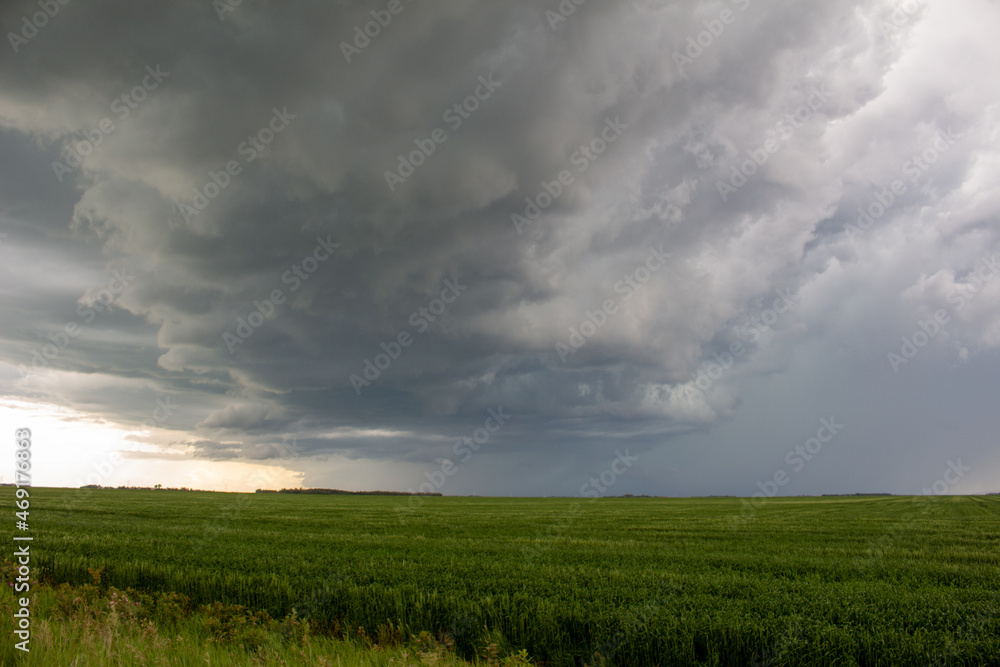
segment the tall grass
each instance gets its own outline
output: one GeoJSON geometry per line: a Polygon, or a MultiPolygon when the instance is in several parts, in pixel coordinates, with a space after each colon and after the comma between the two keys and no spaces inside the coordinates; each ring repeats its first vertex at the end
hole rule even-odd
{"type": "MultiPolygon", "coordinates": [[[[333,636],[314,635],[309,623],[292,615],[278,622],[264,613],[218,603],[196,607],[186,597],[171,593],[155,595],[88,584],[73,586],[63,584],[56,587],[45,585],[35,587],[32,604],[32,633],[29,652],[20,651],[9,641],[0,646],[0,665],[76,666],[93,665],[247,666],[284,665],[401,667],[408,665],[511,667],[531,664],[522,656],[500,657],[496,646],[480,646],[480,657],[470,663],[456,656],[449,637],[436,638],[428,633],[408,638],[384,625],[376,636],[368,636],[361,630],[333,636]]],[[[15,628],[12,615],[16,608],[12,596],[0,596],[0,632],[9,637],[15,628]]]]}
{"type": "Polygon", "coordinates": [[[427,498],[411,511],[405,498],[100,490],[74,504],[75,491],[35,489],[32,496],[36,560],[58,582],[86,583],[88,568],[101,567],[110,586],[181,592],[199,603],[241,604],[281,619],[294,610],[321,632],[339,626],[362,627],[370,634],[386,624],[409,636],[425,631],[453,636],[459,654],[470,658],[487,637],[505,653],[523,649],[546,664],[683,665],[863,665],[1000,664],[1000,498],[872,498],[774,499],[750,508],[737,499],[608,499],[582,502],[566,499],[427,498]]]}

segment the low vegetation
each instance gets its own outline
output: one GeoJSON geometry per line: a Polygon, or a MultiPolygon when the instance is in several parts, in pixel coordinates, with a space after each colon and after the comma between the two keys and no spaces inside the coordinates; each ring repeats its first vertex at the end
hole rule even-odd
{"type": "MultiPolygon", "coordinates": [[[[110,659],[133,645],[156,653],[155,642],[169,642],[171,656],[189,642],[193,656],[239,644],[248,661],[261,650],[277,652],[273,664],[301,664],[299,637],[307,626],[312,650],[322,642],[347,642],[345,650],[370,650],[377,644],[384,662],[341,664],[419,664],[431,638],[442,660],[532,661],[540,665],[1000,665],[1000,497],[844,497],[772,499],[753,503],[740,499],[518,499],[287,494],[233,494],[157,491],[32,489],[33,566],[41,566],[54,585],[68,583],[94,604],[127,594],[144,612],[127,630],[127,643],[103,640],[90,648],[110,659]],[[193,609],[178,640],[165,609],[193,609]],[[142,639],[147,621],[156,627],[155,637],[142,639]],[[102,576],[96,586],[90,569],[102,576]]],[[[82,630],[88,615],[56,615],[58,587],[37,596],[39,611],[53,629],[79,639],[110,636],[104,626],[82,630]]],[[[101,661],[90,664],[187,664],[101,661]]]]}
{"type": "MultiPolygon", "coordinates": [[[[294,613],[278,621],[265,612],[217,602],[196,606],[188,597],[174,593],[150,593],[101,585],[101,570],[92,570],[93,584],[54,586],[44,583],[35,586],[32,593],[33,636],[28,654],[17,650],[9,641],[0,650],[0,662],[4,665],[155,665],[174,666],[215,665],[219,666],[302,665],[325,667],[343,665],[407,667],[420,665],[513,667],[532,664],[523,654],[500,658],[497,646],[483,645],[478,658],[470,662],[455,655],[453,642],[447,635],[436,637],[426,632],[407,638],[395,628],[383,626],[371,637],[361,627],[352,631],[346,627],[334,635],[316,636],[308,620],[298,619],[294,613]]],[[[0,626],[6,637],[13,636],[14,601],[9,595],[0,597],[0,626]]],[[[12,578],[17,567],[8,561],[0,566],[5,578],[12,578]]]]}

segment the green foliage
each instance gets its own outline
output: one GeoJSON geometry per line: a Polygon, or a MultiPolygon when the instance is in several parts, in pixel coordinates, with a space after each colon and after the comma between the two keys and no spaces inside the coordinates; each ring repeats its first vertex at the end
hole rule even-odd
{"type": "Polygon", "coordinates": [[[276,636],[301,647],[308,637],[336,636],[369,648],[421,637],[418,652],[442,651],[497,664],[528,658],[545,665],[1000,665],[1000,497],[845,497],[772,499],[753,505],[739,499],[512,499],[285,494],[232,494],[160,491],[34,489],[39,502],[32,566],[42,566],[53,581],[77,584],[75,596],[100,596],[110,587],[152,596],[155,604],[135,621],[186,623],[192,606],[218,604],[201,615],[213,620],[201,630],[218,645],[265,651],[276,636]],[[99,589],[87,569],[99,571],[99,589]],[[166,590],[184,598],[155,597],[166,590]]]}
{"type": "MultiPolygon", "coordinates": [[[[270,619],[266,613],[247,610],[240,606],[215,603],[188,610],[188,603],[175,594],[146,595],[133,590],[102,589],[92,584],[73,586],[64,583],[54,587],[36,584],[31,593],[32,637],[28,654],[15,649],[11,641],[0,645],[0,665],[72,665],[76,667],[107,665],[150,665],[191,666],[208,664],[222,666],[311,665],[322,667],[357,665],[404,667],[423,665],[450,667],[470,665],[430,638],[401,638],[394,645],[376,646],[366,641],[310,636],[309,625],[290,615],[281,622],[270,619]]],[[[0,632],[10,635],[14,629],[14,609],[19,607],[12,596],[0,596],[0,632]]]]}
{"type": "Polygon", "coordinates": [[[249,612],[241,605],[224,604],[217,601],[210,604],[204,609],[205,621],[205,628],[210,635],[210,642],[240,644],[250,650],[257,650],[265,644],[268,636],[268,630],[272,625],[272,620],[266,611],[249,612]]]}

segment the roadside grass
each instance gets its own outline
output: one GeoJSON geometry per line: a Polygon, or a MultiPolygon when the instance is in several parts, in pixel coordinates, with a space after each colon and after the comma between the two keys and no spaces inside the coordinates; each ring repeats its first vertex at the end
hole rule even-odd
{"type": "MultiPolygon", "coordinates": [[[[28,654],[15,648],[16,639],[4,641],[0,649],[0,664],[72,667],[116,665],[127,666],[189,666],[248,667],[286,665],[398,667],[436,665],[440,667],[479,666],[513,667],[533,664],[524,654],[501,657],[497,644],[480,646],[480,657],[470,662],[455,655],[453,639],[446,635],[434,636],[427,632],[408,637],[390,625],[381,626],[373,637],[361,629],[342,628],[338,636],[316,635],[308,620],[298,619],[294,613],[280,620],[271,618],[267,612],[219,602],[198,606],[186,596],[170,592],[147,593],[130,589],[121,590],[101,585],[101,570],[92,570],[94,583],[81,585],[36,583],[31,588],[31,635],[28,654]]],[[[13,637],[17,594],[0,595],[0,632],[7,638],[13,637]]],[[[11,577],[17,566],[5,561],[0,566],[5,578],[11,577]]]]}

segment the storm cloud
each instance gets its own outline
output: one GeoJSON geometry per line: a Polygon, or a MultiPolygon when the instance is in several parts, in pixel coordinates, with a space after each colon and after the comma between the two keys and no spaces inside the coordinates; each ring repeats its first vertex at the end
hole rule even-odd
{"type": "Polygon", "coordinates": [[[302,473],[304,486],[404,489],[427,481],[445,461],[459,465],[444,493],[570,494],[627,448],[639,460],[608,493],[750,494],[779,468],[793,474],[783,493],[917,492],[958,456],[974,468],[957,491],[997,491],[996,410],[1000,309],[997,214],[1000,209],[1000,47],[994,38],[1000,10],[995,2],[726,0],[714,2],[295,2],[189,0],[163,4],[104,2],[5,3],[0,18],[8,43],[0,65],[0,216],[3,261],[0,389],[9,398],[68,406],[135,430],[144,454],[275,463],[302,473]],[[797,472],[793,451],[832,416],[845,427],[797,472]]]}

